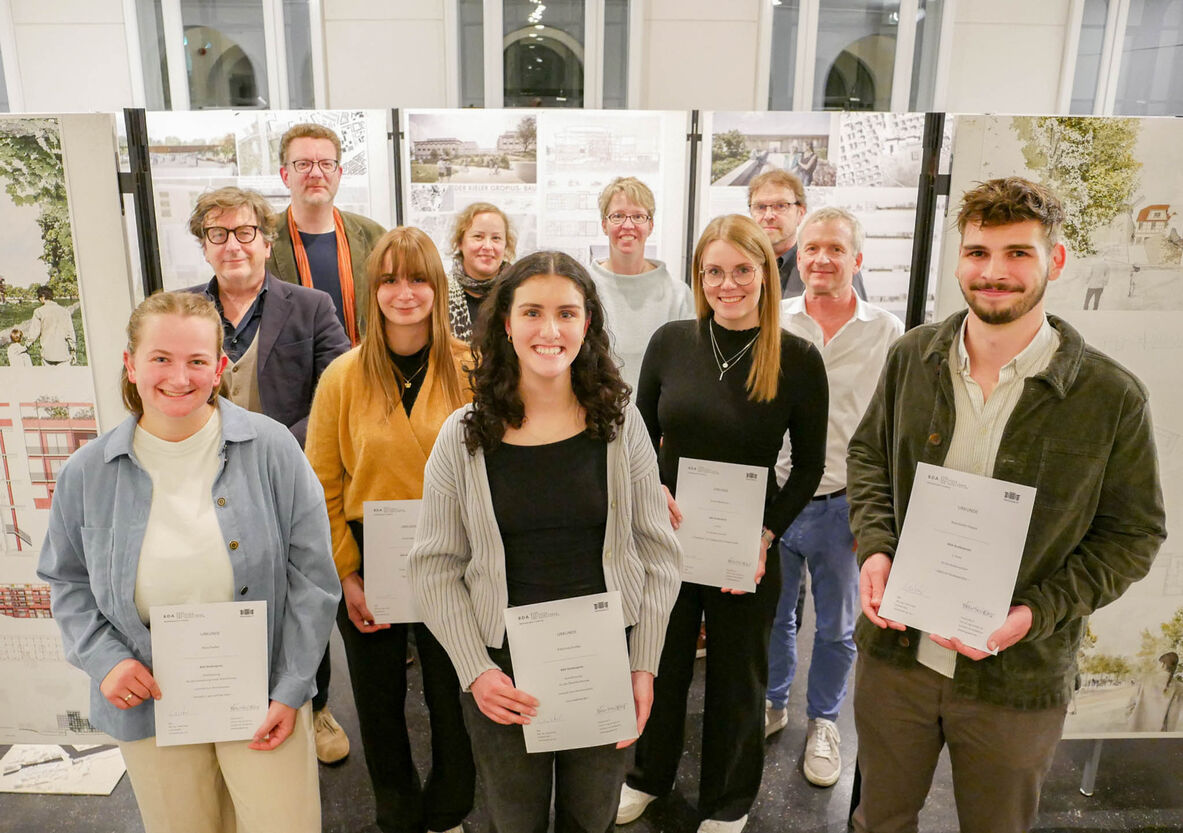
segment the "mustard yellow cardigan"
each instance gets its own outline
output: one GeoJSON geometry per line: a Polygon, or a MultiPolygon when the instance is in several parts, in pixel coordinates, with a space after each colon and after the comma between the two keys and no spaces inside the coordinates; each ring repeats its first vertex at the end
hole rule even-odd
{"type": "MultiPolygon", "coordinates": [[[[379,391],[367,389],[362,372],[359,348],[354,348],[332,361],[319,380],[308,423],[305,452],[324,489],[332,536],[333,558],[340,579],[360,569],[362,556],[346,522],[363,519],[365,501],[418,499],[422,497],[424,468],[441,426],[454,408],[433,376],[426,376],[409,417],[400,403],[387,415],[385,399],[379,391]]],[[[472,400],[463,366],[473,364],[469,348],[457,340],[450,345],[452,358],[460,374],[463,405],[472,400]]]]}

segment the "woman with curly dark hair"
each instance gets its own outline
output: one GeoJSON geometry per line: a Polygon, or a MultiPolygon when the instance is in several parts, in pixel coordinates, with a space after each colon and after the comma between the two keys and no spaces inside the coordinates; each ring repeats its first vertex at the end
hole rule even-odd
{"type": "Polygon", "coordinates": [[[668,616],[679,586],[681,552],[672,531],[651,442],[612,359],[596,289],[584,268],[560,252],[538,252],[514,264],[496,281],[473,344],[479,362],[471,375],[474,400],[445,421],[427,464],[420,522],[410,558],[410,574],[426,624],[449,653],[463,687],[462,703],[487,806],[497,830],[546,831],[553,783],[558,830],[605,830],[611,828],[628,760],[623,744],[527,755],[521,728],[536,713],[537,699],[515,687],[502,612],[508,607],[618,590],[621,594],[628,635],[638,735],[647,719],[668,616]]]}

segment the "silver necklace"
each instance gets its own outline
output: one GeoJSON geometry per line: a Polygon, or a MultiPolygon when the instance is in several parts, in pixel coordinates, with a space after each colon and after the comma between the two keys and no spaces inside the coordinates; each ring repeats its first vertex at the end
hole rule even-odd
{"type": "Polygon", "coordinates": [[[713,318],[709,322],[709,328],[713,353],[719,372],[719,380],[721,381],[725,373],[741,358],[745,355],[759,337],[759,333],[755,336],[743,347],[734,355],[730,359],[725,358],[717,342],[713,325],[713,318]]]}

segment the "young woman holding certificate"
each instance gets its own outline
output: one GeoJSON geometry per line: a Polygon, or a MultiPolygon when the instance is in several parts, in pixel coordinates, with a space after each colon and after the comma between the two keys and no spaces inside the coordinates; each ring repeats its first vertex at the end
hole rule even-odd
{"type": "Polygon", "coordinates": [[[366,263],[369,291],[366,320],[370,323],[359,346],[338,358],[323,372],[310,413],[306,453],[324,488],[332,531],[333,554],[345,599],[337,621],[346,649],[366,760],[375,796],[378,827],[385,833],[422,833],[426,831],[458,831],[473,802],[475,772],[459,703],[460,686],[448,656],[423,624],[377,624],[366,599],[363,510],[366,501],[417,500],[422,497],[424,468],[442,423],[450,413],[471,399],[462,365],[471,362],[468,348],[450,335],[448,316],[448,282],[436,248],[428,236],[414,227],[399,227],[380,237],[366,263]],[[431,725],[432,772],[422,788],[412,759],[405,714],[407,640],[414,631],[431,725]]]}
{"type": "MultiPolygon", "coordinates": [[[[617,823],[637,819],[651,801],[671,791],[682,750],[687,696],[692,676],[699,625],[704,615],[710,646],[706,661],[706,693],[699,800],[700,831],[741,831],[757,794],[762,776],[768,640],[781,586],[775,541],[812,497],[824,468],[828,394],[824,364],[815,347],[779,328],[779,281],[775,256],[763,230],[746,216],[730,215],[713,219],[704,231],[694,252],[693,269],[697,320],[667,323],[654,334],[642,364],[636,400],[659,458],[663,484],[676,496],[679,461],[684,457],[766,468],[767,485],[754,594],[684,581],[669,621],[649,725],[638,743],[635,765],[623,790],[617,823]],[[773,469],[786,432],[792,443],[792,473],[778,490],[773,469]]],[[[671,496],[670,515],[676,525],[681,517],[671,496]]]]}
{"type": "Polygon", "coordinates": [[[328,525],[321,488],[291,433],[281,425],[217,397],[226,363],[220,314],[208,299],[192,293],[162,293],[147,298],[131,315],[124,358],[123,399],[133,416],[74,453],[59,473],[37,574],[51,585],[53,614],[61,630],[67,659],[92,676],[91,723],[118,739],[147,831],[282,832],[320,830],[320,806],[310,704],[317,664],[327,641],[340,592],[330,558],[328,525]],[[154,606],[230,602],[266,602],[269,672],[269,709],[252,740],[157,747],[153,699],[184,698],[184,693],[161,688],[154,679],[149,610],[154,606]]]}
{"type": "Polygon", "coordinates": [[[461,700],[494,829],[522,833],[546,832],[554,784],[557,831],[610,830],[628,758],[622,744],[527,755],[521,727],[536,713],[537,699],[514,686],[512,660],[505,643],[504,610],[509,607],[619,590],[627,626],[637,731],[645,726],[669,610],[679,583],[680,551],[671,529],[651,444],[612,359],[596,289],[583,267],[561,252],[538,252],[516,263],[494,282],[474,344],[479,361],[473,375],[473,405],[452,415],[443,426],[425,472],[424,501],[409,571],[423,616],[452,659],[465,692],[461,700]]]}

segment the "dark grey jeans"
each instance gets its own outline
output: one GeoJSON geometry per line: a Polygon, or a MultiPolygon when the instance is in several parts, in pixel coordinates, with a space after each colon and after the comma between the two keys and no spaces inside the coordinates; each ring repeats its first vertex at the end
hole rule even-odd
{"type": "MultiPolygon", "coordinates": [[[[482,799],[497,833],[547,833],[553,786],[555,815],[555,833],[611,833],[614,829],[621,788],[633,751],[608,745],[550,753],[527,753],[521,726],[497,724],[481,713],[471,692],[463,692],[461,696],[462,709],[482,790],[482,799]]],[[[490,657],[512,678],[508,649],[491,650],[490,657]]]]}

